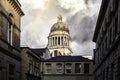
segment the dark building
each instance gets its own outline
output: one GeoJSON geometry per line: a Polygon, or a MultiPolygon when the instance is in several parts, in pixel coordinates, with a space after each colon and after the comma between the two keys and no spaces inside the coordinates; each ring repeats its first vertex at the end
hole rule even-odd
{"type": "Polygon", "coordinates": [[[21,64],[21,72],[22,74],[21,73],[22,79],[20,80],[41,80],[41,57],[40,57],[37,55],[36,54],[33,50],[27,47],[22,47],[21,50],[22,48],[21,55],[21,59],[22,57],[21,64]]]}
{"type": "Polygon", "coordinates": [[[46,59],[49,59],[50,57],[50,55],[48,54],[50,54],[47,48],[35,48],[35,49],[27,47],[21,47],[21,59],[22,57],[21,64],[21,71],[22,75],[21,73],[22,80],[43,80],[43,77],[42,74],[43,76],[42,72],[43,74],[42,70],[43,72],[42,68],[43,62],[42,61],[46,59]]]}
{"type": "Polygon", "coordinates": [[[94,51],[95,68],[95,80],[120,80],[120,0],[102,0],[102,3],[98,18],[95,31],[94,34],[93,40],[96,44],[96,49],[94,51]]]}
{"type": "Polygon", "coordinates": [[[21,6],[19,2],[17,1],[19,0],[0,0],[0,80],[21,80],[21,73],[20,64],[21,60],[20,53],[21,53],[20,46],[20,28],[21,16],[25,15],[24,14],[22,10],[21,11],[21,6]]]}

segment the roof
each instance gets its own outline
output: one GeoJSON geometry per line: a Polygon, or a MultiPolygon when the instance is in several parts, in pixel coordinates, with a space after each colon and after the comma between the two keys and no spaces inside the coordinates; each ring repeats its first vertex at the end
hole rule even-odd
{"type": "Polygon", "coordinates": [[[69,33],[69,29],[68,28],[62,21],[62,16],[60,15],[57,17],[58,19],[57,23],[54,24],[51,29],[51,32],[56,31],[65,31],[69,33]]]}
{"type": "Polygon", "coordinates": [[[38,49],[31,49],[35,54],[39,56],[43,56],[43,52],[44,54],[46,52],[46,48],[40,48],[38,49]]]}
{"type": "Polygon", "coordinates": [[[45,62],[91,62],[94,61],[87,58],[85,58],[81,56],[56,56],[58,57],[53,57],[44,61],[45,62]]]}

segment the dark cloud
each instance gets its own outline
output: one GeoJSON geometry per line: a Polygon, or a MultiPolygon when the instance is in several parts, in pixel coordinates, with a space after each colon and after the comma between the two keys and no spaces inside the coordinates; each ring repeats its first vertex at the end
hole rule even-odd
{"type": "MultiPolygon", "coordinates": [[[[76,43],[78,46],[76,46],[73,44],[74,47],[72,48],[77,47],[78,47],[80,48],[76,50],[75,48],[73,55],[74,54],[79,54],[83,55],[88,54],[92,54],[94,46],[93,42],[92,41],[93,36],[96,22],[97,20],[98,13],[97,12],[93,12],[92,15],[88,13],[92,11],[92,8],[88,5],[92,4],[92,5],[96,4],[94,0],[85,0],[85,1],[87,8],[88,9],[82,10],[78,12],[74,15],[67,19],[66,23],[69,25],[70,33],[72,38],[72,42],[76,43]],[[93,1],[91,4],[90,1],[93,1]]],[[[99,5],[96,6],[99,7],[99,5]]]]}

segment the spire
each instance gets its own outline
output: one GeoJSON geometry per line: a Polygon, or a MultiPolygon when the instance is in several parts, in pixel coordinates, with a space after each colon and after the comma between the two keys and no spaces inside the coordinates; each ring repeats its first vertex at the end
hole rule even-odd
{"type": "Polygon", "coordinates": [[[57,18],[59,20],[56,22],[62,22],[62,16],[59,14],[57,18]]]}

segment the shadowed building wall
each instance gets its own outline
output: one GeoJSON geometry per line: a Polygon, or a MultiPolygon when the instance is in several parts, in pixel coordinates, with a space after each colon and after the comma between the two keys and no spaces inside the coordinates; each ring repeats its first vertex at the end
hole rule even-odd
{"type": "Polygon", "coordinates": [[[120,0],[102,0],[102,3],[98,18],[95,31],[93,40],[96,44],[96,49],[94,51],[95,70],[95,80],[120,80],[120,0]]]}
{"type": "Polygon", "coordinates": [[[20,53],[21,53],[20,48],[20,28],[21,16],[25,15],[24,14],[20,8],[21,6],[19,2],[17,1],[19,0],[0,0],[0,80],[21,80],[20,64],[21,60],[20,53]]]}

